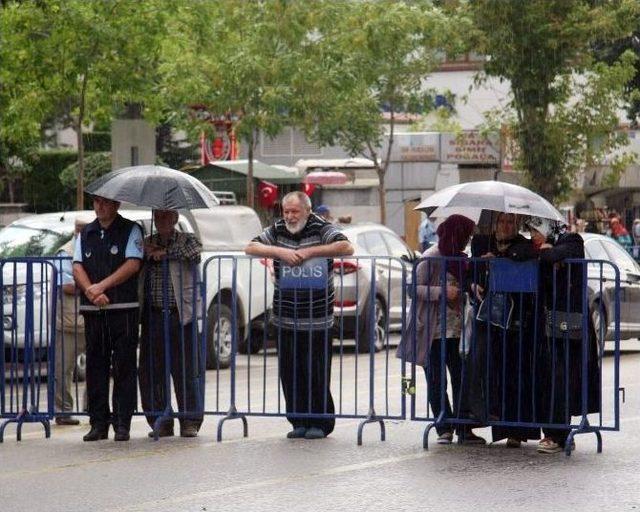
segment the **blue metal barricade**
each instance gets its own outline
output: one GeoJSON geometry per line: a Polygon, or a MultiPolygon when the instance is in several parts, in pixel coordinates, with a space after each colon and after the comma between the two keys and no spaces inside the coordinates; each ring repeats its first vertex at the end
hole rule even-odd
{"type": "Polygon", "coordinates": [[[54,365],[54,409],[56,418],[66,418],[74,414],[86,414],[87,404],[86,387],[84,383],[86,376],[86,343],[83,317],[80,313],[80,300],[74,283],[72,271],[72,259],[69,255],[47,258],[56,269],[57,277],[57,284],[54,338],[54,352],[50,354],[54,365]]]}
{"type": "Polygon", "coordinates": [[[51,262],[38,258],[8,258],[0,261],[0,289],[2,293],[3,328],[3,357],[0,366],[3,378],[0,382],[0,416],[7,419],[0,425],[0,442],[3,441],[5,428],[12,423],[17,423],[17,439],[21,440],[22,424],[38,422],[43,424],[46,437],[50,436],[50,420],[53,416],[53,363],[56,351],[53,341],[55,325],[57,282],[57,270],[51,262]]]}
{"type": "MultiPolygon", "coordinates": [[[[136,413],[150,418],[156,440],[161,435],[164,422],[222,415],[216,432],[220,441],[225,421],[240,418],[248,435],[247,416],[286,417],[294,424],[327,426],[329,432],[336,418],[359,418],[358,440],[361,444],[364,424],[379,423],[384,441],[384,420],[407,418],[405,394],[411,394],[410,419],[428,422],[423,441],[426,448],[430,429],[457,431],[462,442],[477,427],[492,427],[498,436],[539,430],[566,432],[568,453],[575,433],[595,432],[601,450],[600,431],[619,430],[620,275],[616,266],[604,260],[565,260],[542,271],[536,261],[518,263],[502,259],[426,258],[412,266],[396,258],[370,257],[323,259],[299,268],[273,266],[272,261],[245,256],[213,256],[203,263],[171,270],[171,260],[162,262],[162,297],[153,299],[145,287],[140,356],[142,404],[136,413]],[[188,302],[196,313],[192,322],[176,324],[177,311],[188,302]],[[399,341],[398,355],[391,346],[399,341]],[[195,393],[187,391],[191,379],[195,393]],[[460,292],[447,294],[455,286],[460,292]]],[[[0,439],[8,421],[18,422],[18,437],[23,422],[42,421],[49,436],[49,418],[85,413],[82,382],[70,382],[83,351],[76,295],[64,296],[64,278],[69,258],[2,259],[3,336],[5,348],[0,414],[7,420],[0,428],[0,439]],[[62,386],[75,404],[69,407],[62,386]]]]}
{"type": "MultiPolygon", "coordinates": [[[[219,422],[218,436],[220,440],[223,424],[227,419],[251,416],[287,417],[294,425],[321,425],[327,434],[332,428],[335,418],[363,418],[358,430],[358,442],[361,443],[364,424],[378,422],[384,439],[384,419],[400,419],[406,416],[400,387],[393,384],[401,382],[403,367],[395,374],[394,354],[390,344],[393,330],[401,336],[405,329],[406,287],[407,276],[406,263],[395,258],[335,258],[330,268],[328,259],[313,261],[306,267],[272,267],[269,261],[248,257],[228,257],[229,263],[235,262],[232,302],[235,306],[233,317],[239,320],[233,330],[235,340],[231,368],[231,393],[228,415],[219,422]],[[258,326],[247,323],[257,307],[263,311],[271,307],[258,326]],[[244,303],[240,296],[249,296],[259,299],[244,303]],[[333,287],[326,287],[327,279],[333,279],[333,287]]],[[[223,266],[224,257],[216,257],[209,261],[205,272],[223,266]]]]}
{"type": "Polygon", "coordinates": [[[206,332],[203,328],[203,321],[205,317],[204,284],[201,278],[199,264],[165,258],[152,268],[153,263],[148,264],[143,271],[142,280],[144,284],[139,361],[140,408],[138,414],[144,414],[152,430],[150,434],[156,441],[160,436],[173,435],[175,418],[179,421],[182,435],[196,435],[202,424],[206,398],[205,394],[206,332]]]}
{"type": "MultiPolygon", "coordinates": [[[[152,294],[149,264],[144,268],[140,277],[141,293],[139,356],[138,368],[140,399],[135,415],[146,415],[156,440],[164,425],[173,424],[173,419],[199,417],[198,426],[201,421],[205,388],[203,327],[204,317],[204,288],[198,264],[180,263],[176,260],[164,259],[158,266],[152,294]]],[[[72,288],[65,291],[63,277],[58,288],[55,339],[55,417],[87,415],[86,387],[83,383],[85,370],[84,316],[79,312],[79,297],[72,288]]],[[[70,273],[71,258],[67,257],[50,258],[62,275],[70,273]]]]}
{"type": "Polygon", "coordinates": [[[491,426],[494,441],[505,438],[521,441],[539,438],[541,428],[545,437],[556,439],[570,455],[576,433],[595,432],[601,452],[601,430],[619,430],[619,363],[620,281],[618,269],[608,261],[567,259],[546,265],[544,272],[539,268],[538,260],[520,263],[501,259],[425,258],[414,269],[413,294],[417,297],[411,320],[423,328],[412,331],[412,378],[416,378],[416,367],[425,367],[426,385],[419,379],[413,382],[417,391],[412,398],[411,419],[429,422],[422,442],[427,448],[429,431],[435,427],[440,435],[456,430],[460,442],[473,435],[472,428],[491,426]],[[448,293],[454,286],[469,293],[471,304],[465,304],[448,293]],[[605,339],[613,342],[613,361],[604,358],[605,339]],[[448,388],[447,377],[451,379],[451,395],[448,388]],[[604,390],[613,390],[609,397],[604,395],[604,390]],[[429,337],[427,344],[421,336],[429,337]]]}

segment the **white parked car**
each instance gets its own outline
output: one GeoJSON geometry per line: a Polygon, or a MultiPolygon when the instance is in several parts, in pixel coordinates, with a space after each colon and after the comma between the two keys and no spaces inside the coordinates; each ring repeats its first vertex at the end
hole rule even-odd
{"type": "MultiPolygon", "coordinates": [[[[335,330],[344,337],[352,337],[356,339],[358,351],[369,352],[370,314],[372,310],[375,318],[374,345],[376,351],[381,350],[387,341],[388,332],[401,331],[403,314],[402,294],[404,279],[410,283],[413,262],[417,256],[395,232],[383,225],[372,223],[338,225],[340,229],[355,247],[354,256],[362,259],[347,258],[334,260],[335,309],[334,307],[335,330]],[[372,268],[373,260],[369,256],[377,256],[374,269],[375,281],[375,288],[372,292],[372,268]],[[373,294],[373,308],[370,306],[373,294]]],[[[407,296],[406,311],[409,307],[409,297],[407,296]]]]}
{"type": "Polygon", "coordinates": [[[52,303],[52,265],[45,260],[32,266],[32,287],[27,290],[27,265],[5,260],[9,258],[54,256],[59,250],[73,235],[76,212],[60,212],[22,217],[0,230],[0,263],[2,263],[2,305],[4,360],[11,363],[17,372],[24,360],[25,327],[27,291],[33,292],[34,356],[36,362],[46,362],[49,331],[48,313],[50,309],[45,305],[52,303]]]}
{"type": "MultiPolygon", "coordinates": [[[[239,348],[243,348],[250,331],[264,328],[266,313],[272,306],[273,286],[268,269],[259,260],[247,257],[244,252],[245,245],[262,231],[261,223],[255,211],[245,206],[225,205],[206,209],[198,209],[180,212],[177,230],[195,234],[202,243],[201,269],[206,282],[207,338],[207,368],[227,368],[231,361],[233,322],[233,287],[234,257],[237,261],[235,306],[238,321],[236,327],[239,348]],[[261,292],[266,281],[266,301],[261,292]]],[[[142,210],[120,210],[122,215],[141,224],[147,234],[151,226],[151,211],[142,210]]]]}
{"type": "MultiPolygon", "coordinates": [[[[244,343],[250,329],[263,327],[266,310],[270,309],[273,292],[271,280],[267,279],[267,300],[260,294],[250,292],[251,282],[262,283],[268,270],[259,261],[244,256],[244,248],[251,239],[263,230],[255,210],[242,206],[225,206],[181,212],[177,228],[182,231],[194,233],[203,244],[201,270],[206,279],[207,345],[207,368],[226,368],[230,365],[233,327],[233,256],[237,257],[236,302],[237,321],[236,326],[239,344],[244,343]]],[[[77,212],[59,212],[24,217],[0,230],[0,261],[10,257],[53,256],[72,236],[77,212]]],[[[6,361],[24,356],[18,353],[24,347],[26,283],[26,265],[5,262],[2,273],[3,335],[6,361]]],[[[43,354],[37,354],[37,360],[45,362],[50,308],[52,284],[49,266],[44,262],[34,267],[34,324],[36,332],[35,348],[43,354]]],[[[147,209],[123,210],[119,212],[125,217],[138,222],[146,235],[151,227],[151,212],[147,209]]],[[[92,214],[88,211],[80,213],[84,216],[92,214]]]]}

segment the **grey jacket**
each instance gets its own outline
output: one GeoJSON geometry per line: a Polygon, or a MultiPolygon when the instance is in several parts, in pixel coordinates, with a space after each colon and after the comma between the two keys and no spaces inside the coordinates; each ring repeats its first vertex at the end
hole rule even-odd
{"type": "Polygon", "coordinates": [[[408,327],[397,348],[396,356],[421,366],[426,366],[428,353],[430,349],[433,338],[438,337],[439,333],[435,332],[441,310],[440,299],[446,280],[446,274],[441,260],[435,258],[441,255],[436,244],[423,253],[423,258],[433,258],[420,260],[417,265],[415,283],[415,296],[412,301],[408,323],[408,327]]]}
{"type": "MultiPolygon", "coordinates": [[[[181,324],[185,325],[194,320],[200,319],[202,315],[202,297],[199,289],[195,289],[195,305],[194,302],[194,286],[197,287],[199,283],[194,283],[194,277],[192,267],[193,264],[185,261],[171,260],[169,263],[169,271],[172,287],[176,296],[176,302],[181,324]],[[194,306],[195,308],[195,317],[194,314],[194,306]]],[[[146,279],[147,265],[146,262],[139,275],[139,294],[141,310],[144,314],[144,302],[146,299],[144,291],[144,284],[146,279]]],[[[198,265],[196,273],[196,279],[200,281],[200,269],[198,265]]],[[[177,236],[182,237],[186,236],[184,233],[178,232],[177,236]]]]}

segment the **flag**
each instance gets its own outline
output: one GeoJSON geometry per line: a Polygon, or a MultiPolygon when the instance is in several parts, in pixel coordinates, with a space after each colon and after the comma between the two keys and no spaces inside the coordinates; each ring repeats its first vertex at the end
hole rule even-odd
{"type": "Polygon", "coordinates": [[[258,199],[259,203],[262,208],[271,208],[277,200],[278,196],[278,189],[277,185],[266,181],[260,181],[258,185],[258,199]]]}
{"type": "Polygon", "coordinates": [[[304,192],[307,196],[311,197],[316,187],[316,185],[315,184],[303,183],[302,186],[304,192]]]}

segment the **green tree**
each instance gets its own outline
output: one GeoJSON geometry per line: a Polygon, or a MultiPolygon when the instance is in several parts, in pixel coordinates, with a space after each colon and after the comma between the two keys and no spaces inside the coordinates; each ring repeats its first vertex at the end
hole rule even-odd
{"type": "Polygon", "coordinates": [[[84,179],[84,156],[83,131],[87,125],[108,120],[127,103],[142,103],[153,94],[160,46],[158,41],[165,35],[165,21],[170,3],[165,0],[121,0],[99,1],[69,0],[50,0],[48,1],[11,5],[14,16],[11,34],[8,38],[14,51],[24,51],[27,74],[45,75],[45,80],[35,89],[35,93],[47,97],[52,106],[49,114],[56,119],[69,122],[77,133],[79,170],[76,202],[79,209],[83,209],[84,179]],[[24,48],[20,43],[26,39],[32,43],[24,48]]]}
{"type": "Polygon", "coordinates": [[[630,51],[634,53],[638,58],[635,63],[635,74],[627,83],[625,87],[625,92],[628,105],[626,109],[627,113],[627,117],[633,127],[637,128],[640,123],[640,18],[635,23],[636,27],[631,35],[615,41],[611,43],[597,43],[595,48],[597,58],[605,62],[610,65],[617,61],[623,53],[630,51]]]}
{"type": "Polygon", "coordinates": [[[253,174],[254,149],[260,132],[273,137],[289,124],[292,96],[291,80],[300,65],[300,50],[308,34],[307,22],[310,4],[280,0],[228,0],[196,3],[178,10],[171,22],[171,32],[176,36],[164,44],[162,68],[163,82],[161,107],[171,105],[175,119],[197,130],[211,130],[211,124],[196,118],[189,111],[189,106],[200,105],[215,117],[229,116],[234,119],[234,128],[237,138],[247,146],[249,164],[246,189],[248,206],[254,205],[253,174]]]}
{"type": "Polygon", "coordinates": [[[340,145],[352,155],[360,155],[373,160],[379,179],[380,222],[386,222],[385,177],[394,140],[398,113],[425,114],[434,108],[434,92],[425,89],[423,82],[440,61],[444,47],[455,53],[459,40],[455,33],[464,33],[465,18],[455,20],[427,1],[405,2],[382,0],[371,2],[345,2],[329,0],[315,3],[314,31],[312,41],[307,50],[305,60],[306,66],[298,76],[297,82],[302,92],[296,95],[296,114],[309,137],[324,145],[340,145]],[[384,137],[387,142],[382,153],[384,137]]]}
{"type": "Polygon", "coordinates": [[[0,191],[7,186],[10,201],[14,202],[16,198],[14,187],[17,181],[26,176],[31,170],[29,163],[38,147],[41,135],[42,122],[51,108],[51,102],[47,95],[40,92],[48,80],[48,75],[45,70],[32,65],[32,60],[37,57],[42,34],[28,29],[33,24],[41,23],[41,10],[34,4],[29,3],[22,5],[16,2],[3,2],[0,6],[0,191]]]}
{"type": "Polygon", "coordinates": [[[592,46],[595,41],[609,41],[629,34],[638,15],[639,5],[635,0],[598,1],[580,0],[477,0],[462,6],[470,9],[479,34],[479,51],[487,56],[484,72],[487,76],[496,76],[510,81],[512,94],[511,108],[513,113],[512,126],[519,151],[518,162],[532,188],[550,200],[560,199],[570,190],[576,171],[602,155],[604,151],[615,151],[624,143],[623,139],[612,134],[619,123],[615,111],[621,103],[625,83],[632,77],[633,61],[628,54],[612,67],[594,63],[592,46]]]}

